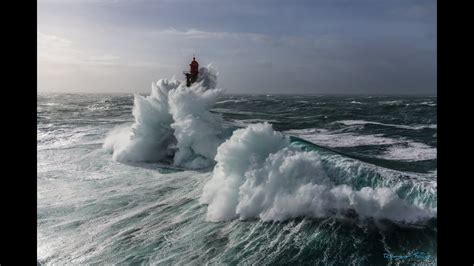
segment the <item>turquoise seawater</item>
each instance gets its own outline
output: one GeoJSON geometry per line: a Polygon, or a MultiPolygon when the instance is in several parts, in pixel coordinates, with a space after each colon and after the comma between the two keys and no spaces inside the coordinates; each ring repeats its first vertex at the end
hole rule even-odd
{"type": "MultiPolygon", "coordinates": [[[[111,154],[102,147],[108,133],[115,128],[133,124],[133,95],[67,94],[38,94],[37,142],[38,152],[37,206],[38,262],[42,264],[164,264],[198,265],[205,264],[253,265],[282,264],[336,265],[381,265],[402,263],[409,265],[421,262],[435,263],[437,254],[437,217],[417,223],[403,223],[386,219],[363,219],[353,212],[343,217],[336,215],[317,218],[304,216],[278,221],[263,221],[258,218],[211,222],[206,219],[207,206],[199,201],[206,183],[212,178],[213,166],[195,171],[173,166],[166,161],[125,163],[114,161],[111,154]],[[407,256],[397,260],[392,256],[407,256]]],[[[292,137],[291,146],[318,153],[325,172],[335,185],[344,184],[356,190],[366,187],[387,187],[408,202],[429,208],[437,208],[437,162],[436,158],[437,136],[437,97],[376,96],[270,95],[223,95],[211,109],[211,113],[222,115],[229,137],[235,129],[266,121],[277,131],[292,137]]]]}

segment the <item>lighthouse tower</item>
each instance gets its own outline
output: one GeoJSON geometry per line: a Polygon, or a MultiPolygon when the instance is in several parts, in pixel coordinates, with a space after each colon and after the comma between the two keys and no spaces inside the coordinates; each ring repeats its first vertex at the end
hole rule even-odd
{"type": "Polygon", "coordinates": [[[199,64],[195,59],[195,57],[193,57],[193,59],[190,65],[190,72],[188,73],[184,73],[186,77],[186,84],[188,87],[192,85],[191,84],[197,81],[199,70],[199,64]]]}

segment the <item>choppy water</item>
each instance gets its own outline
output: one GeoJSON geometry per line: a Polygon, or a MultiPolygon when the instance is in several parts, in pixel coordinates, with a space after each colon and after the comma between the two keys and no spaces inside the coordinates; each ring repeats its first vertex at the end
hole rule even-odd
{"type": "MultiPolygon", "coordinates": [[[[186,170],[161,162],[118,162],[102,147],[106,136],[114,128],[132,124],[133,95],[70,94],[50,95],[38,95],[38,156],[38,262],[49,264],[117,263],[172,264],[258,264],[365,265],[383,265],[397,261],[385,258],[383,254],[406,255],[412,252],[422,252],[435,260],[437,245],[437,232],[436,217],[417,224],[405,224],[385,219],[351,219],[332,216],[315,218],[306,216],[268,221],[257,218],[245,219],[236,218],[215,222],[208,221],[206,205],[199,201],[206,183],[212,178],[212,167],[199,170],[186,170]]],[[[347,184],[355,190],[365,187],[389,187],[408,202],[436,208],[436,148],[437,142],[436,97],[340,96],[223,95],[211,109],[211,113],[220,114],[229,128],[243,127],[268,120],[273,129],[309,142],[293,139],[292,145],[318,152],[327,175],[337,184],[347,184]]]]}

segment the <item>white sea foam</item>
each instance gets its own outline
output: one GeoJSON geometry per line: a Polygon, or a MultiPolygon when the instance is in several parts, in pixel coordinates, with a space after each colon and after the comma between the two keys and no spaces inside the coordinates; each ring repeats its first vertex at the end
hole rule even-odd
{"type": "Polygon", "coordinates": [[[175,141],[172,130],[170,126],[173,121],[170,112],[169,114],[168,97],[169,91],[178,87],[181,84],[175,80],[159,80],[156,84],[152,84],[152,90],[149,96],[134,95],[134,104],[132,113],[135,119],[134,124],[129,128],[122,128],[110,132],[105,140],[103,147],[109,151],[113,152],[113,159],[119,161],[157,161],[162,159],[168,155],[169,151],[168,146],[171,146],[175,141]]]}
{"type": "Polygon", "coordinates": [[[433,106],[437,106],[437,103],[435,103],[431,101],[427,101],[419,103],[419,105],[424,105],[433,106]]]}
{"type": "Polygon", "coordinates": [[[256,114],[253,112],[243,111],[233,110],[235,109],[218,108],[213,108],[212,110],[216,112],[222,113],[233,114],[253,115],[256,114]]]}
{"type": "Polygon", "coordinates": [[[270,119],[260,119],[256,118],[258,119],[241,119],[237,120],[237,119],[232,120],[232,124],[235,126],[240,127],[245,127],[252,124],[259,123],[267,122],[270,123],[274,123],[278,122],[278,120],[270,119]]]}
{"type": "Polygon", "coordinates": [[[385,137],[381,134],[375,134],[361,135],[350,133],[340,133],[330,132],[324,129],[304,129],[302,130],[291,130],[285,131],[285,133],[298,136],[299,137],[319,145],[336,148],[337,147],[351,147],[371,145],[385,145],[396,144],[404,141],[402,140],[385,137]]]}
{"type": "Polygon", "coordinates": [[[174,90],[170,91],[169,96],[170,111],[174,122],[170,125],[174,130],[174,135],[177,141],[176,147],[177,149],[174,159],[174,164],[190,168],[200,168],[208,166],[212,164],[218,147],[222,141],[219,137],[222,131],[222,119],[219,115],[212,114],[208,111],[216,101],[221,93],[219,89],[208,89],[198,84],[190,87],[181,86],[174,90]]]}
{"type": "Polygon", "coordinates": [[[433,160],[437,158],[437,148],[429,146],[423,143],[415,142],[408,142],[410,143],[395,145],[390,147],[381,155],[378,157],[385,159],[403,161],[416,161],[429,160],[433,160]]]}
{"type": "Polygon", "coordinates": [[[350,210],[354,211],[361,217],[385,218],[396,221],[416,222],[436,215],[436,209],[426,208],[412,204],[403,199],[399,198],[395,192],[388,188],[377,188],[365,187],[359,190],[353,190],[349,185],[335,185],[327,176],[322,166],[318,153],[314,151],[305,152],[289,146],[289,138],[273,130],[270,124],[266,123],[249,125],[246,129],[235,130],[233,136],[219,147],[215,158],[217,162],[211,178],[204,187],[200,202],[207,205],[207,220],[216,221],[228,220],[237,218],[242,219],[259,218],[265,221],[280,220],[304,216],[309,217],[324,217],[334,215],[341,215],[350,210]]]}
{"type": "Polygon", "coordinates": [[[118,161],[155,162],[173,155],[173,164],[190,168],[200,168],[212,165],[218,145],[222,142],[218,137],[221,131],[221,118],[209,112],[209,108],[214,104],[221,93],[221,89],[216,89],[216,78],[217,74],[212,66],[200,68],[199,80],[189,88],[181,81],[162,79],[152,85],[151,95],[145,97],[135,93],[133,113],[136,122],[130,127],[117,129],[110,132],[105,140],[103,147],[113,153],[113,159],[118,161]]]}
{"type": "Polygon", "coordinates": [[[395,105],[402,104],[403,101],[401,100],[395,100],[391,101],[379,101],[379,104],[384,105],[395,105]]]}
{"type": "Polygon", "coordinates": [[[249,100],[241,99],[228,99],[230,100],[225,100],[217,102],[215,103],[217,104],[232,103],[239,103],[246,102],[249,100]]]}
{"type": "Polygon", "coordinates": [[[357,120],[341,120],[335,122],[338,123],[351,126],[352,125],[364,125],[369,124],[385,126],[406,129],[418,130],[426,128],[434,129],[438,128],[436,124],[424,125],[408,125],[390,124],[375,122],[371,121],[357,120]]]}

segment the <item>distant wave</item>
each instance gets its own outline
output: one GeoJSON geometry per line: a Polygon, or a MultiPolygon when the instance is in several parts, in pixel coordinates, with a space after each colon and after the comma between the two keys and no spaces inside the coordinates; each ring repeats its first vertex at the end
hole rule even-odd
{"type": "Polygon", "coordinates": [[[291,130],[285,131],[285,133],[294,134],[310,141],[324,146],[333,147],[352,147],[370,145],[385,145],[396,144],[402,142],[402,140],[385,137],[381,134],[376,134],[360,135],[352,133],[337,133],[331,132],[327,130],[321,129],[303,129],[301,130],[291,130]]]}
{"type": "Polygon", "coordinates": [[[406,161],[416,161],[429,160],[433,160],[437,158],[437,148],[429,146],[425,144],[416,142],[410,142],[405,145],[395,145],[390,147],[379,157],[385,159],[391,160],[406,161]]]}
{"type": "Polygon", "coordinates": [[[436,106],[437,106],[437,103],[431,102],[432,101],[428,102],[424,102],[418,103],[421,105],[436,106]]]}
{"type": "Polygon", "coordinates": [[[245,119],[241,120],[232,120],[233,124],[239,127],[245,127],[252,124],[259,123],[267,122],[270,123],[278,122],[277,120],[271,119],[245,119]]]}
{"type": "Polygon", "coordinates": [[[406,129],[418,130],[427,128],[432,129],[437,129],[437,125],[436,124],[424,125],[415,125],[411,126],[407,125],[389,124],[382,123],[369,121],[359,120],[341,120],[335,122],[338,123],[346,125],[363,125],[370,124],[384,126],[406,129]]]}
{"type": "Polygon", "coordinates": [[[247,102],[247,100],[238,100],[228,99],[230,100],[225,100],[217,102],[215,103],[217,104],[232,103],[236,103],[247,102]]]}
{"type": "Polygon", "coordinates": [[[328,147],[335,148],[353,147],[375,145],[391,145],[383,152],[376,157],[387,160],[412,161],[416,161],[433,160],[437,158],[437,148],[429,146],[423,143],[405,140],[407,139],[391,138],[387,137],[382,134],[373,134],[361,135],[353,133],[339,133],[333,132],[323,129],[305,129],[301,130],[291,130],[285,131],[285,133],[295,135],[317,144],[328,147]]]}
{"type": "Polygon", "coordinates": [[[404,102],[401,100],[394,100],[390,101],[379,101],[378,103],[382,105],[396,105],[401,104],[404,102]]]}
{"type": "Polygon", "coordinates": [[[222,108],[212,108],[212,111],[219,112],[219,113],[234,114],[236,114],[251,115],[256,114],[253,112],[243,111],[239,111],[230,109],[222,108]]]}

